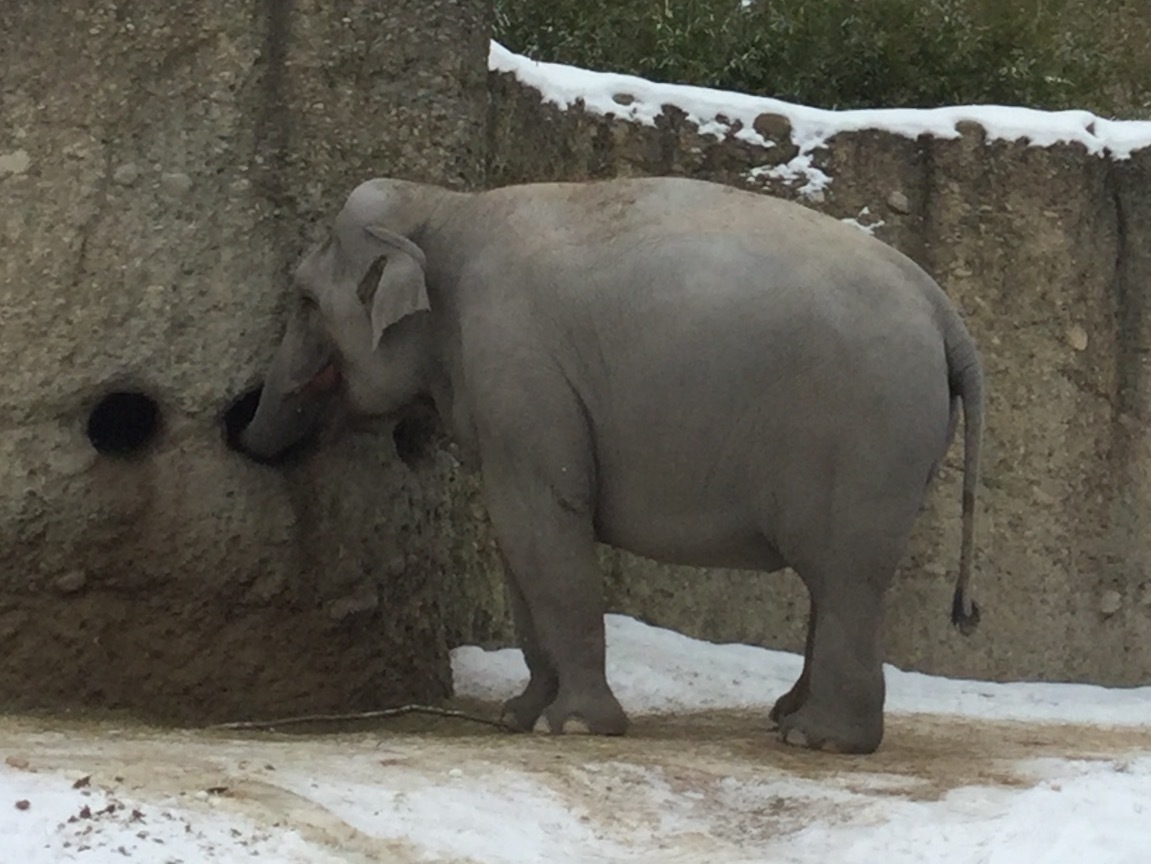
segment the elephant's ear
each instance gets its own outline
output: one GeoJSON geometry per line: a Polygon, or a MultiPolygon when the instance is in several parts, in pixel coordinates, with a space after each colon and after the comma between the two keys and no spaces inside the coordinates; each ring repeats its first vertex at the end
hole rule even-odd
{"type": "Polygon", "coordinates": [[[371,226],[364,229],[387,247],[384,253],[386,260],[371,305],[372,351],[376,349],[385,330],[406,316],[430,309],[425,279],[426,258],[422,250],[406,237],[376,226],[371,226]]]}

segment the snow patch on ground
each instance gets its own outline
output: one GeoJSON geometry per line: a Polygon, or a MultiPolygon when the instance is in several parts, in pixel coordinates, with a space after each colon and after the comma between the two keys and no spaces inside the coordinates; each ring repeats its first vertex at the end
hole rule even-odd
{"type": "MultiPolygon", "coordinates": [[[[801,656],[740,644],[716,644],[692,639],[673,631],[656,628],[622,615],[609,615],[605,618],[609,681],[628,713],[649,714],[727,709],[769,710],[777,697],[790,688],[802,668],[801,656]]],[[[1082,723],[1118,726],[1145,726],[1151,723],[1151,687],[1120,689],[1081,684],[1030,682],[1003,683],[956,680],[903,671],[889,664],[885,666],[888,714],[934,713],[997,721],[1082,723]]],[[[458,695],[490,701],[503,700],[518,693],[527,681],[527,669],[518,648],[486,652],[471,645],[453,651],[453,671],[458,695]]]]}
{"type": "MultiPolygon", "coordinates": [[[[795,750],[777,743],[761,722],[768,705],[800,674],[800,656],[743,645],[715,645],[612,614],[607,619],[609,678],[637,726],[625,738],[558,738],[461,729],[462,734],[394,733],[384,723],[376,731],[337,735],[230,734],[77,723],[54,729],[50,720],[0,717],[0,862],[7,864],[272,861],[293,864],[364,861],[514,864],[606,862],[852,864],[1012,864],[1018,860],[1056,864],[1145,864],[1151,857],[1151,687],[1120,689],[1064,684],[1001,684],[941,679],[887,667],[890,717],[886,742],[873,757],[840,757],[795,750]]],[[[494,703],[519,691],[527,674],[519,651],[464,647],[453,652],[454,679],[460,694],[494,703]]]]}
{"type": "Polygon", "coordinates": [[[852,820],[852,824],[837,826],[815,823],[789,838],[788,855],[777,860],[798,862],[835,861],[841,864],[873,864],[877,862],[984,862],[988,864],[1015,864],[1023,861],[1050,864],[1144,864],[1151,853],[1151,759],[1145,759],[1121,774],[1108,765],[1060,763],[1061,780],[1044,782],[1025,790],[979,787],[957,789],[938,802],[886,801],[873,820],[852,820]]]}
{"type": "Polygon", "coordinates": [[[146,800],[102,787],[75,788],[76,780],[64,772],[41,773],[16,770],[7,765],[0,767],[0,860],[6,864],[56,864],[73,861],[96,862],[142,861],[175,864],[236,861],[242,856],[258,856],[271,861],[314,862],[339,860],[315,854],[296,831],[254,823],[234,815],[213,813],[207,795],[196,801],[165,798],[146,800]]]}
{"type": "Polygon", "coordinates": [[[524,861],[578,862],[580,857],[556,856],[556,848],[579,850],[582,856],[593,852],[600,859],[622,855],[626,849],[597,837],[580,811],[543,784],[515,769],[493,769],[488,765],[482,772],[462,767],[448,772],[411,772],[404,783],[358,782],[346,782],[336,785],[299,770],[279,775],[277,783],[338,816],[354,829],[371,836],[401,841],[413,841],[423,853],[437,860],[470,859],[492,864],[517,864],[524,861]]]}

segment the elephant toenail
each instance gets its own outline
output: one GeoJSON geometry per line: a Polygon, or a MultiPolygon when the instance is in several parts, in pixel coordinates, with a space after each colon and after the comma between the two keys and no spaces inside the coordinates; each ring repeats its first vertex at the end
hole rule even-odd
{"type": "Polygon", "coordinates": [[[535,723],[533,727],[533,732],[540,734],[551,734],[552,731],[550,723],[546,717],[547,716],[541,716],[535,723]]]}
{"type": "Polygon", "coordinates": [[[793,729],[786,731],[783,735],[783,741],[787,744],[799,747],[808,747],[808,741],[806,735],[800,730],[793,729]]]}

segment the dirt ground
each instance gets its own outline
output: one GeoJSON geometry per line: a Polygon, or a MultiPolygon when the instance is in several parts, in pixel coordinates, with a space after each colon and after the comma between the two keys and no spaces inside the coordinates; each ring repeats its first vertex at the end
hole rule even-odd
{"type": "MultiPolygon", "coordinates": [[[[390,720],[292,727],[293,731],[174,730],[130,725],[114,719],[0,718],[0,758],[24,770],[90,777],[90,784],[136,800],[177,801],[183,806],[234,813],[260,825],[292,828],[309,842],[348,862],[426,860],[425,854],[405,841],[374,837],[286,782],[287,776],[335,776],[353,788],[375,787],[388,795],[424,789],[448,777],[469,777],[481,788],[486,777],[507,776],[509,770],[544,787],[603,838],[656,837],[668,810],[690,802],[691,821],[701,829],[675,835],[676,861],[698,846],[698,853],[746,850],[748,843],[799,830],[815,818],[836,820],[836,793],[933,801],[961,786],[1029,788],[1037,782],[1026,766],[1041,758],[1111,760],[1116,763],[1151,752],[1151,730],[986,722],[927,715],[891,716],[884,745],[872,756],[851,757],[801,751],[778,744],[761,716],[735,712],[637,717],[629,736],[614,739],[514,735],[464,720],[413,716],[390,720]],[[752,804],[731,805],[732,786],[764,790],[752,804]],[[790,790],[818,783],[820,795],[782,794],[769,784],[782,779],[790,790]]],[[[490,716],[493,706],[460,706],[490,716]]]]}

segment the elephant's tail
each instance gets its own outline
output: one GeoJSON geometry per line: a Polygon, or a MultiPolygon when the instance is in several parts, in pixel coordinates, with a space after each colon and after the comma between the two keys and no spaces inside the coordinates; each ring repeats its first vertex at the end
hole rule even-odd
{"type": "Polygon", "coordinates": [[[974,527],[976,492],[979,480],[984,422],[984,385],[982,369],[974,343],[964,324],[957,317],[946,340],[950,390],[962,401],[964,416],[964,471],[962,489],[962,532],[959,570],[952,603],[951,622],[966,636],[975,631],[980,620],[980,607],[968,596],[973,567],[974,549],[974,527]]]}

